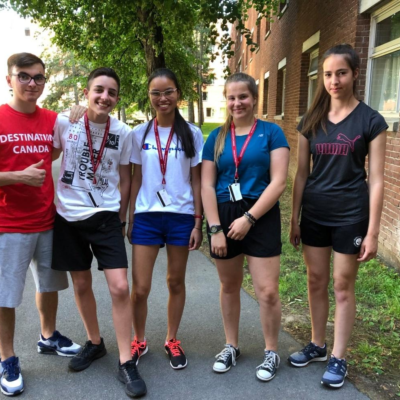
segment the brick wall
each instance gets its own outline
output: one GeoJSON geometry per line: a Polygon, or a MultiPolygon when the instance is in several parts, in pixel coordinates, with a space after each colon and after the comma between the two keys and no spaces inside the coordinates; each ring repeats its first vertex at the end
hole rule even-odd
{"type": "MultiPolygon", "coordinates": [[[[252,75],[259,83],[259,98],[264,99],[264,75],[269,71],[268,88],[268,120],[282,126],[291,147],[290,174],[294,178],[297,159],[297,141],[298,135],[296,128],[300,116],[304,114],[307,107],[308,89],[308,71],[310,55],[302,52],[303,43],[319,30],[320,34],[319,43],[311,49],[319,48],[319,60],[326,50],[339,43],[348,43],[355,47],[361,58],[361,67],[358,82],[358,98],[363,101],[365,95],[366,75],[371,18],[369,14],[359,14],[359,0],[342,0],[339,7],[335,0],[297,0],[289,2],[286,12],[280,18],[274,17],[271,24],[264,20],[260,24],[261,41],[260,50],[257,54],[249,52],[247,57],[242,56],[242,71],[252,75]],[[286,85],[284,110],[280,110],[282,69],[278,71],[278,63],[286,57],[286,85]],[[284,116],[276,116],[284,111],[284,116]],[[270,28],[270,34],[264,39],[270,28]]],[[[379,252],[388,262],[400,268],[400,132],[388,132],[385,170],[385,197],[381,228],[379,252]]],[[[244,50],[247,55],[245,40],[242,40],[229,64],[232,72],[238,71],[237,63],[244,50]]],[[[254,28],[254,40],[257,33],[255,10],[250,10],[246,26],[250,29],[254,28]]],[[[263,101],[258,101],[258,117],[266,114],[263,101]]],[[[233,27],[232,32],[236,32],[233,27]]]]}

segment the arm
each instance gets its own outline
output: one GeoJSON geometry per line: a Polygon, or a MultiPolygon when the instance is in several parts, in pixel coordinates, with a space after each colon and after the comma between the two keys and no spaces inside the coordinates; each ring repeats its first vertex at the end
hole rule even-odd
{"type": "Polygon", "coordinates": [[[86,107],[79,105],[73,105],[70,111],[69,117],[69,121],[72,123],[77,123],[79,120],[85,113],[87,109],[86,107]]]}
{"type": "MultiPolygon", "coordinates": [[[[218,213],[217,201],[215,189],[217,174],[215,163],[213,161],[203,160],[202,164],[201,179],[201,194],[205,213],[207,217],[207,221],[209,225],[220,225],[220,221],[218,213]]],[[[227,252],[226,238],[223,232],[221,232],[211,236],[211,251],[215,254],[222,257],[226,256],[227,252]]]]}
{"type": "Polygon", "coordinates": [[[128,229],[128,233],[127,235],[130,242],[131,242],[131,234],[134,216],[135,208],[136,201],[138,193],[142,184],[142,166],[139,164],[130,164],[131,169],[133,165],[134,170],[133,171],[133,175],[130,190],[130,199],[129,210],[128,229]]]}
{"type": "MultiPolygon", "coordinates": [[[[289,149],[285,147],[281,147],[270,152],[270,174],[271,180],[269,185],[265,189],[258,200],[249,211],[254,217],[257,220],[270,210],[276,203],[286,187],[289,159],[289,149]]],[[[242,240],[246,235],[252,226],[250,222],[246,217],[243,216],[233,221],[229,228],[230,230],[227,236],[235,240],[242,240]]]]}
{"type": "Polygon", "coordinates": [[[300,243],[301,235],[299,224],[299,219],[303,194],[307,179],[310,173],[310,153],[308,140],[303,135],[299,135],[298,146],[298,164],[293,187],[292,198],[292,205],[291,226],[289,235],[291,244],[297,249],[298,249],[300,243]]]}
{"type": "MultiPolygon", "coordinates": [[[[131,181],[131,165],[129,164],[127,165],[119,165],[120,187],[121,197],[121,201],[120,206],[119,215],[121,222],[126,222],[126,217],[129,201],[131,181]]],[[[125,228],[123,228],[123,233],[125,236],[125,228]]]]}
{"type": "Polygon", "coordinates": [[[41,168],[43,166],[44,160],[42,160],[37,163],[30,166],[23,170],[19,171],[14,171],[0,172],[0,186],[12,185],[20,183],[25,184],[31,186],[40,187],[43,185],[46,175],[46,170],[41,168]]]}
{"type": "MultiPolygon", "coordinates": [[[[193,192],[195,215],[203,215],[203,209],[201,199],[201,163],[200,163],[194,167],[191,167],[191,183],[193,192]]],[[[202,242],[202,219],[195,218],[195,226],[191,233],[189,245],[189,250],[197,250],[200,246],[202,242]]]]}
{"type": "Polygon", "coordinates": [[[52,156],[52,161],[54,161],[59,158],[60,155],[62,151],[62,148],[59,148],[53,147],[52,156]]]}
{"type": "Polygon", "coordinates": [[[369,197],[370,203],[368,232],[362,243],[359,256],[358,261],[363,262],[370,260],[376,256],[378,247],[378,240],[380,221],[383,204],[384,182],[384,167],[385,159],[386,137],[386,132],[381,132],[374,140],[369,143],[369,158],[368,175],[369,197]]]}

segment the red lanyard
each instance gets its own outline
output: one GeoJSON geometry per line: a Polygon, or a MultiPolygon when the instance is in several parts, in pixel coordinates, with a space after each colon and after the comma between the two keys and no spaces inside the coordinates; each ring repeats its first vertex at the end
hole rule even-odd
{"type": "Polygon", "coordinates": [[[85,112],[84,119],[87,138],[92,165],[93,169],[93,183],[95,184],[97,183],[96,179],[95,174],[101,161],[105,146],[109,132],[110,124],[110,117],[108,117],[105,129],[104,135],[99,152],[98,153],[96,161],[95,162],[94,155],[91,135],[90,132],[89,120],[87,114],[85,112]]]}
{"type": "Polygon", "coordinates": [[[158,152],[161,172],[163,177],[162,182],[163,185],[167,184],[165,178],[167,167],[168,155],[170,146],[174,132],[174,124],[172,124],[171,130],[168,138],[163,157],[160,138],[159,133],[157,120],[155,117],[154,122],[154,129],[158,152]]]}
{"type": "Polygon", "coordinates": [[[249,142],[251,139],[255,131],[257,124],[257,119],[255,119],[254,123],[244,143],[240,153],[238,157],[237,155],[236,136],[235,131],[235,127],[233,121],[231,123],[231,132],[232,150],[235,166],[236,167],[235,172],[235,181],[239,180],[238,169],[239,165],[242,159],[249,142]]]}

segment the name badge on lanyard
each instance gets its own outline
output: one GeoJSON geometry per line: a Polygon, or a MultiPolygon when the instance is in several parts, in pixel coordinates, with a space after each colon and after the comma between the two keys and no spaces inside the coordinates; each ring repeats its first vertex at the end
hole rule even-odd
{"type": "Polygon", "coordinates": [[[229,185],[228,188],[230,195],[230,201],[235,202],[243,199],[240,188],[240,183],[238,183],[239,178],[238,169],[243,157],[247,147],[255,131],[257,124],[257,120],[255,119],[254,123],[244,143],[239,156],[237,154],[236,136],[235,131],[235,126],[232,120],[231,127],[231,134],[232,150],[235,166],[235,174],[234,178],[235,182],[229,185]]]}
{"type": "Polygon", "coordinates": [[[158,127],[157,119],[155,117],[154,122],[154,129],[157,146],[157,148],[162,176],[162,181],[163,189],[156,192],[157,197],[163,207],[170,205],[172,201],[170,196],[165,188],[166,182],[165,178],[167,167],[168,158],[169,150],[172,139],[174,132],[174,124],[172,124],[171,130],[168,139],[167,143],[165,148],[164,155],[162,154],[162,150],[158,127]]]}

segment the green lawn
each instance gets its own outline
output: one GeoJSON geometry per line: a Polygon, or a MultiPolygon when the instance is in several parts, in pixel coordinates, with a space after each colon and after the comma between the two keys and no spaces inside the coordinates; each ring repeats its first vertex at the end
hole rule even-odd
{"type": "Polygon", "coordinates": [[[222,123],[204,123],[201,128],[203,134],[204,142],[205,142],[211,132],[212,131],[216,128],[222,125],[220,124],[222,123]]]}

